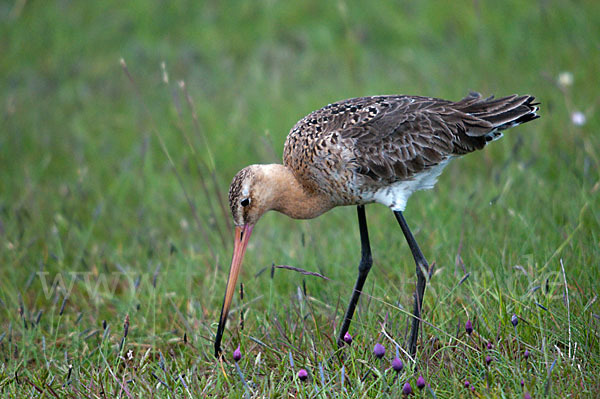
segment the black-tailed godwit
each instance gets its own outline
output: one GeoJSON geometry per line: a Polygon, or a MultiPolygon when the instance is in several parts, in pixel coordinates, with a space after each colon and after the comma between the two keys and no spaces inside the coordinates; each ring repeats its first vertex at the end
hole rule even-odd
{"type": "Polygon", "coordinates": [[[536,119],[538,107],[531,95],[514,95],[498,99],[482,97],[475,92],[457,102],[419,96],[375,96],[349,99],[328,105],[304,117],[290,131],[284,146],[283,164],[251,165],[238,172],[230,185],[229,200],[235,226],[234,251],[215,342],[215,356],[219,356],[221,340],[246,248],[254,226],[266,211],[275,210],[296,219],[314,218],[337,206],[357,205],[362,255],[359,265],[359,274],[338,337],[338,345],[343,345],[343,337],[348,330],[356,306],[372,263],[364,205],[375,202],[383,204],[392,210],[403,232],[415,261],[417,278],[409,353],[415,356],[422,303],[429,266],[414,238],[403,216],[407,200],[414,191],[432,188],[443,169],[451,159],[482,148],[488,143],[502,136],[502,130],[536,119]]]}

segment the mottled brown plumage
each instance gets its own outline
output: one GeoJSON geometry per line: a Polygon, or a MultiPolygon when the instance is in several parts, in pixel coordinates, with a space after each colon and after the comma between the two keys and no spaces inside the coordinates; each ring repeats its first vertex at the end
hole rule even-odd
{"type": "Polygon", "coordinates": [[[246,246],[254,225],[266,211],[275,210],[297,219],[313,218],[336,206],[359,205],[359,222],[363,255],[359,277],[340,335],[347,331],[362,285],[370,267],[370,250],[363,204],[378,202],[391,208],[401,226],[417,264],[418,283],[410,351],[414,353],[420,308],[425,281],[421,271],[427,264],[402,215],[407,200],[414,191],[433,187],[437,178],[449,160],[484,147],[489,142],[501,137],[502,130],[536,119],[538,107],[532,96],[514,95],[498,99],[482,97],[475,92],[457,102],[419,96],[381,96],[354,98],[328,105],[303,117],[291,130],[284,145],[283,164],[251,165],[241,170],[233,179],[229,193],[229,200],[236,229],[235,248],[215,345],[215,354],[220,354],[220,342],[246,246]]]}
{"type": "Polygon", "coordinates": [[[284,149],[284,165],[290,168],[299,181],[310,190],[319,191],[335,199],[336,205],[345,205],[370,202],[369,193],[399,181],[411,179],[417,174],[435,166],[452,157],[459,156],[482,148],[503,129],[537,118],[535,114],[537,108],[533,97],[515,95],[498,99],[492,97],[484,99],[474,92],[460,101],[454,102],[432,98],[411,96],[383,96],[354,98],[331,104],[308,115],[298,122],[289,133],[284,149]]]}

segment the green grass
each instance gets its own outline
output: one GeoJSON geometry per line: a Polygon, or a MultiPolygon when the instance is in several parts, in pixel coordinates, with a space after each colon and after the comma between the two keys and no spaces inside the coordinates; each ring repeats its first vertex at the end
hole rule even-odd
{"type": "Polygon", "coordinates": [[[600,161],[598,71],[600,63],[600,2],[588,1],[323,2],[216,2],[16,1],[0,4],[0,351],[0,397],[398,397],[404,383],[423,375],[432,388],[419,396],[467,397],[464,381],[469,379],[479,397],[522,397],[526,390],[534,397],[594,397],[600,389],[599,285],[600,275],[600,161]],[[426,257],[437,266],[426,292],[423,327],[416,363],[403,354],[415,280],[413,260],[391,212],[378,204],[366,207],[375,262],[351,328],[353,345],[337,352],[335,335],[356,276],[360,251],[355,209],[342,207],[312,221],[294,221],[275,213],[266,215],[254,230],[243,269],[244,299],[237,297],[224,339],[225,361],[216,363],[211,351],[231,254],[230,216],[221,210],[230,178],[246,164],[279,161],[287,131],[301,116],[332,101],[354,96],[391,93],[420,94],[458,100],[471,89],[487,94],[534,93],[542,103],[541,119],[508,132],[503,140],[449,165],[433,191],[416,193],[404,213],[426,257]],[[292,265],[324,274],[330,281],[277,269],[271,279],[271,264],[292,265]],[[397,347],[406,367],[398,376],[390,367],[397,347]],[[573,73],[573,85],[562,88],[556,80],[562,71],[573,73]],[[585,112],[587,123],[576,127],[569,116],[575,111],[585,112]],[[378,341],[388,349],[381,362],[371,352],[378,341]],[[239,343],[243,356],[237,369],[231,354],[239,343]],[[118,62],[125,59],[139,95],[118,62]],[[298,381],[298,369],[308,369],[309,382],[298,381]],[[463,330],[468,318],[476,330],[470,338],[463,330]],[[160,64],[164,60],[169,79],[165,84],[160,64]],[[510,322],[512,313],[520,317],[516,330],[510,322]],[[485,355],[494,359],[486,368],[485,355]]]}

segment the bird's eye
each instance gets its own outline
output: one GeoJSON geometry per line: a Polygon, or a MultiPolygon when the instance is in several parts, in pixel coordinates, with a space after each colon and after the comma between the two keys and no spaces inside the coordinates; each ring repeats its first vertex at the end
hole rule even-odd
{"type": "Polygon", "coordinates": [[[248,198],[243,198],[245,199],[241,200],[240,204],[244,207],[248,206],[250,203],[250,199],[248,198]]]}

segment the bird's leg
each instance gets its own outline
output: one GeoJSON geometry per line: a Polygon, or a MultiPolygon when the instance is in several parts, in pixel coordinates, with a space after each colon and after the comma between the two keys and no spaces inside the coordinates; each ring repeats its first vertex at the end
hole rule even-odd
{"type": "Polygon", "coordinates": [[[361,242],[361,260],[359,266],[359,272],[349,305],[346,311],[337,342],[339,347],[343,346],[344,342],[343,338],[348,330],[357,304],[370,269],[372,265],[372,259],[365,213],[364,205],[358,205],[357,209],[361,242]]]}
{"type": "Polygon", "coordinates": [[[429,267],[427,262],[412,234],[405,220],[401,211],[394,211],[395,216],[403,232],[411,251],[416,264],[417,283],[415,297],[412,327],[409,345],[409,354],[414,357],[416,353],[416,347],[424,293],[426,284],[426,280],[423,270],[428,271],[429,267]]]}

